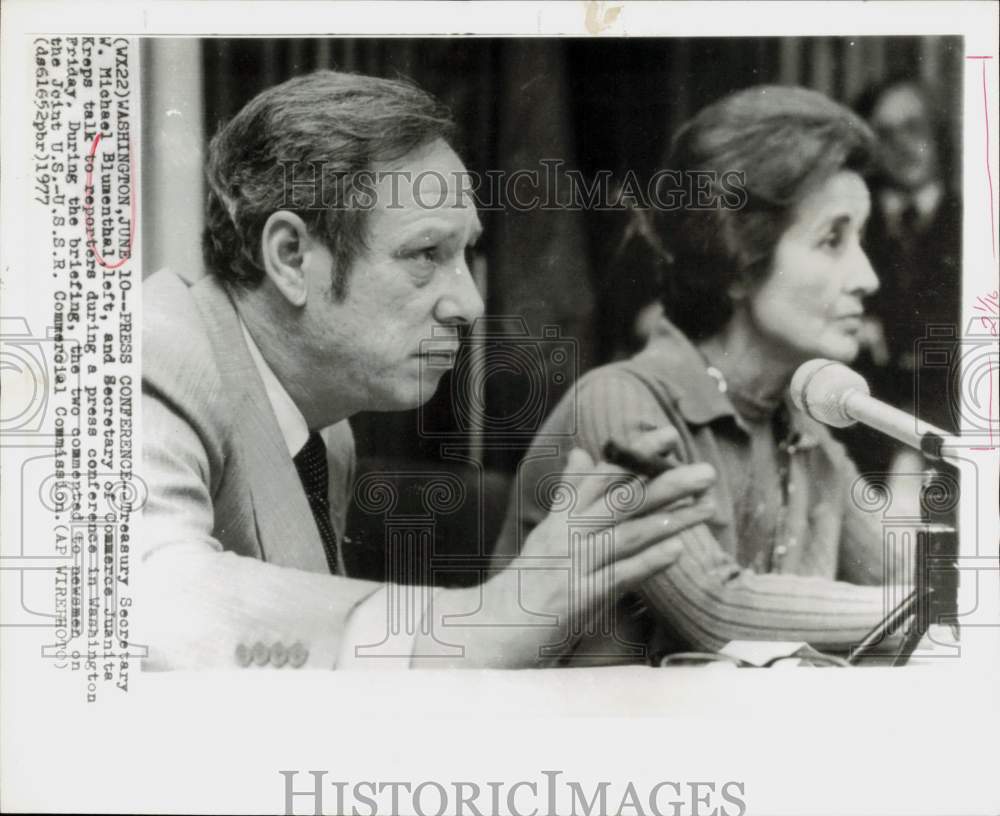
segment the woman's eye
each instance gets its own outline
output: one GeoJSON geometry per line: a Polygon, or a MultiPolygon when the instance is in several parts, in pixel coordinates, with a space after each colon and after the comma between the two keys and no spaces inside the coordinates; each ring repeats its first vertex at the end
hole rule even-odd
{"type": "Polygon", "coordinates": [[[822,240],[819,246],[829,249],[838,249],[843,242],[843,235],[840,230],[829,232],[822,240]]]}

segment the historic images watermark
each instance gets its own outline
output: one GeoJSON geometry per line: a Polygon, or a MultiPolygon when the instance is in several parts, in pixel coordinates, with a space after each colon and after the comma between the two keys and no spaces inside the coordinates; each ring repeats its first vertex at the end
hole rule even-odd
{"type": "Polygon", "coordinates": [[[544,158],[535,167],[512,170],[458,171],[447,174],[432,169],[416,173],[393,169],[346,172],[321,161],[283,160],[276,167],[283,193],[279,206],[295,210],[335,209],[372,210],[379,206],[389,209],[402,208],[404,199],[430,211],[445,206],[460,207],[472,202],[483,212],[607,211],[632,209],[685,210],[742,209],[748,201],[745,174],[738,171],[719,172],[708,170],[681,171],[662,168],[643,179],[631,168],[620,181],[606,168],[586,177],[581,171],[567,167],[564,159],[544,158]]]}
{"type": "Polygon", "coordinates": [[[996,345],[995,294],[978,298],[976,310],[985,313],[974,317],[963,333],[956,325],[928,325],[909,353],[902,356],[903,364],[913,372],[914,438],[929,435],[943,445],[948,455],[939,461],[902,448],[891,471],[863,474],[851,487],[851,500],[857,508],[878,518],[883,533],[885,606],[887,616],[906,607],[910,612],[897,631],[912,647],[924,633],[928,634],[912,655],[925,660],[960,657],[959,625],[983,626],[976,617],[980,602],[980,581],[999,571],[994,542],[984,541],[980,529],[982,514],[973,513],[971,527],[960,532],[972,545],[959,549],[959,511],[961,494],[979,496],[981,476],[975,451],[994,451],[1000,438],[1000,422],[995,411],[997,382],[1000,374],[1000,348],[996,345]],[[951,434],[924,424],[915,418],[944,404],[947,421],[958,433],[951,434]],[[958,591],[963,583],[969,587],[963,604],[958,591]],[[935,638],[936,633],[951,631],[944,641],[935,638]]]}
{"type": "Polygon", "coordinates": [[[1000,385],[1000,346],[998,342],[996,292],[978,298],[974,309],[985,312],[973,318],[964,332],[954,325],[930,325],[914,346],[913,357],[915,413],[919,415],[930,405],[922,404],[931,399],[945,402],[953,425],[959,430],[962,447],[971,450],[1000,446],[1000,416],[997,390],[1000,385]]]}
{"type": "Polygon", "coordinates": [[[537,653],[541,660],[556,659],[581,637],[616,646],[609,656],[594,650],[588,657],[618,656],[646,657],[645,645],[620,641],[615,605],[593,605],[593,600],[611,596],[614,582],[615,521],[625,514],[636,512],[646,500],[645,484],[637,477],[626,473],[612,475],[600,502],[581,502],[574,484],[589,473],[556,472],[538,482],[537,491],[552,513],[565,516],[567,533],[565,550],[561,555],[525,559],[516,570],[491,575],[490,534],[483,523],[481,506],[473,507],[477,519],[467,534],[480,542],[479,551],[457,559],[436,553],[435,543],[442,520],[469,502],[469,492],[459,477],[447,472],[387,471],[364,474],[356,486],[354,500],[360,511],[382,518],[385,567],[385,627],[378,641],[354,646],[357,659],[462,657],[465,648],[453,642],[455,631],[483,626],[539,629],[537,653]],[[504,584],[497,588],[515,600],[500,619],[482,604],[461,613],[442,615],[435,610],[435,585],[447,572],[477,572],[479,582],[487,579],[504,584]],[[536,580],[563,586],[567,595],[567,619],[562,621],[531,609],[530,582],[536,580]],[[409,496],[405,511],[398,506],[403,495],[409,496]]]}
{"type": "Polygon", "coordinates": [[[282,780],[284,813],[288,816],[295,814],[351,814],[355,816],[374,816],[381,813],[414,813],[418,816],[477,816],[506,813],[512,816],[605,816],[627,812],[642,816],[743,816],[747,813],[746,784],[742,781],[658,781],[650,785],[633,782],[585,782],[568,778],[561,770],[541,770],[538,777],[509,781],[409,781],[360,780],[352,782],[329,778],[326,770],[278,770],[282,780]]]}
{"type": "Polygon", "coordinates": [[[454,429],[440,430],[434,420],[429,403],[437,388],[437,377],[421,376],[421,405],[418,411],[418,428],[422,437],[447,440],[480,433],[495,439],[530,441],[538,434],[544,421],[555,406],[550,401],[553,394],[566,394],[570,400],[568,427],[557,435],[565,437],[576,434],[576,383],[580,374],[579,347],[575,338],[565,336],[558,325],[543,326],[537,335],[529,330],[527,321],[517,316],[491,316],[476,320],[460,344],[453,330],[445,330],[421,342],[421,367],[440,373],[450,371],[450,377],[442,381],[447,389],[455,419],[454,429]],[[522,400],[502,411],[492,411],[487,400],[487,381],[493,377],[507,377],[517,380],[522,388],[522,400]]]}

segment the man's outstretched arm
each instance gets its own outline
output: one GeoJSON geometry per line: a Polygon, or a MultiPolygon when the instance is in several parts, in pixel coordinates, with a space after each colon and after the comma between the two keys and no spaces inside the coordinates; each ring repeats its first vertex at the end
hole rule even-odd
{"type": "Polygon", "coordinates": [[[186,421],[158,397],[144,394],[145,437],[142,477],[147,480],[149,495],[143,514],[141,540],[141,640],[150,646],[149,669],[233,668],[256,646],[259,658],[267,648],[269,666],[281,663],[282,653],[294,652],[292,664],[303,660],[307,668],[334,668],[346,622],[355,606],[380,587],[378,583],[282,567],[226,551],[213,536],[214,520],[208,457],[200,437],[186,421]]]}

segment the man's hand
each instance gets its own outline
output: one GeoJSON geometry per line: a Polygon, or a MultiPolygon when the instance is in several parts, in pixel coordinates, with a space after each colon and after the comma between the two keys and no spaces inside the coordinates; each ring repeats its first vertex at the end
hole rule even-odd
{"type": "MultiPolygon", "coordinates": [[[[482,603],[472,632],[465,637],[466,657],[451,664],[473,667],[536,667],[544,664],[541,648],[571,641],[574,635],[586,628],[586,620],[614,602],[621,592],[673,563],[682,545],[676,533],[711,518],[715,508],[705,494],[715,480],[715,471],[707,464],[678,465],[649,480],[603,461],[596,465],[583,450],[573,449],[561,480],[549,493],[553,512],[529,534],[520,554],[507,568],[471,592],[482,592],[482,603]],[[550,625],[490,625],[489,619],[510,620],[522,609],[548,619],[550,625]]],[[[677,436],[671,428],[648,432],[622,447],[636,458],[664,457],[676,446],[677,436]]],[[[442,592],[436,615],[448,612],[449,602],[458,598],[442,592]]],[[[448,627],[449,640],[456,629],[448,627]]]]}
{"type": "Polygon", "coordinates": [[[677,532],[710,519],[715,507],[704,494],[715,481],[715,471],[707,464],[678,466],[649,481],[602,461],[596,466],[583,451],[573,450],[564,475],[565,484],[577,494],[571,510],[554,511],[528,536],[521,554],[509,567],[519,573],[521,591],[519,599],[509,599],[532,611],[556,615],[556,627],[536,632],[544,637],[517,644],[510,654],[520,654],[526,665],[537,665],[540,659],[539,648],[546,644],[554,646],[589,628],[588,623],[606,606],[614,603],[621,592],[671,564],[679,555],[681,544],[677,532]],[[599,520],[592,526],[586,519],[599,520]]]}

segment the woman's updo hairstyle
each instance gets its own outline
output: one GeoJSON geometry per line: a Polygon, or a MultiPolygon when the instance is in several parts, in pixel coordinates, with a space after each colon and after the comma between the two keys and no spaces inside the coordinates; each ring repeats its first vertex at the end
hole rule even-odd
{"type": "Polygon", "coordinates": [[[791,222],[795,205],[810,191],[843,169],[865,174],[875,155],[875,138],[866,124],[853,112],[820,93],[799,87],[756,86],[731,94],[701,110],[675,134],[665,169],[676,188],[672,195],[658,194],[658,202],[668,201],[677,206],[655,206],[652,211],[654,250],[666,260],[662,298],[666,314],[693,341],[714,335],[727,323],[733,313],[730,292],[735,283],[750,286],[767,278],[778,241],[791,222]]]}

